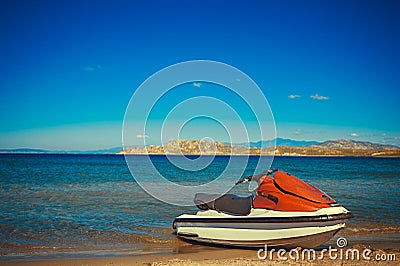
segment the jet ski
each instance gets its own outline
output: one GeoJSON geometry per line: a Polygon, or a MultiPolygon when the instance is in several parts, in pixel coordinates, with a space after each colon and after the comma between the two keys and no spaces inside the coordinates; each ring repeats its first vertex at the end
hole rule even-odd
{"type": "Polygon", "coordinates": [[[264,247],[264,246],[284,248],[313,248],[324,244],[342,229],[349,218],[354,218],[352,213],[339,204],[324,192],[290,174],[275,169],[267,171],[260,175],[252,176],[239,180],[235,185],[252,181],[258,182],[258,186],[249,197],[241,197],[231,194],[220,195],[199,193],[195,195],[194,202],[200,210],[195,215],[189,214],[183,214],[175,218],[173,226],[178,237],[187,241],[205,244],[244,247],[264,247]]]}

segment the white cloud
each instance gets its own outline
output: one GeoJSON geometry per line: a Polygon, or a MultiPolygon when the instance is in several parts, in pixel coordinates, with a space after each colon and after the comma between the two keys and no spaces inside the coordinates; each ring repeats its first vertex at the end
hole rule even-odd
{"type": "Polygon", "coordinates": [[[360,135],[356,133],[351,133],[350,135],[353,137],[359,137],[360,135]]]}
{"type": "Polygon", "coordinates": [[[301,96],[296,94],[294,95],[292,94],[287,97],[290,99],[300,98],[301,96]]]}
{"type": "Polygon", "coordinates": [[[200,88],[202,84],[199,82],[195,82],[194,81],[193,86],[200,88]]]}
{"type": "Polygon", "coordinates": [[[149,138],[149,136],[144,134],[137,134],[136,137],[139,138],[144,139],[145,138],[149,138]]]}
{"type": "Polygon", "coordinates": [[[93,65],[89,66],[86,66],[84,69],[85,71],[90,72],[102,70],[102,66],[100,65],[93,65]]]}
{"type": "Polygon", "coordinates": [[[309,97],[315,100],[328,100],[329,98],[330,97],[320,95],[316,93],[315,95],[312,95],[309,97]]]}

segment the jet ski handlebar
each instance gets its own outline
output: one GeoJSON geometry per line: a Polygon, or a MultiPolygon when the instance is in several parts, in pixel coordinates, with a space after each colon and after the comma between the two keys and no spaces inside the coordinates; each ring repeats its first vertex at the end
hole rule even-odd
{"type": "Polygon", "coordinates": [[[270,169],[264,172],[260,175],[248,176],[242,179],[241,179],[234,184],[237,185],[242,183],[246,183],[249,182],[255,178],[255,180],[257,180],[263,176],[272,174],[273,173],[278,171],[278,168],[274,168],[276,169],[270,169]]]}

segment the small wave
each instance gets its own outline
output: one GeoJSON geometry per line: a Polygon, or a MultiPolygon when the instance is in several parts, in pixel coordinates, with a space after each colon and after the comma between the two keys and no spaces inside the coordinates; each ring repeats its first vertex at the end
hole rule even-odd
{"type": "Polygon", "coordinates": [[[167,233],[167,234],[156,236],[154,234],[145,232],[141,233],[106,232],[98,230],[92,230],[82,231],[82,234],[60,238],[54,238],[42,239],[39,244],[37,240],[29,244],[29,238],[25,238],[23,242],[17,243],[13,240],[0,242],[0,256],[30,255],[51,254],[56,253],[104,250],[149,250],[163,248],[169,248],[176,249],[188,244],[180,240],[174,235],[170,229],[166,230],[154,230],[158,234],[162,232],[167,233]]]}
{"type": "Polygon", "coordinates": [[[383,234],[396,233],[400,233],[400,227],[394,226],[385,226],[383,227],[368,228],[364,227],[355,227],[345,228],[342,232],[347,235],[370,235],[383,234]]]}
{"type": "MultiPolygon", "coordinates": [[[[75,251],[78,249],[68,246],[47,246],[43,245],[25,244],[18,244],[14,243],[0,242],[0,256],[5,256],[14,255],[39,254],[37,253],[44,254],[48,253],[59,252],[75,251]]],[[[94,248],[96,247],[92,247],[90,248],[94,248]]]]}

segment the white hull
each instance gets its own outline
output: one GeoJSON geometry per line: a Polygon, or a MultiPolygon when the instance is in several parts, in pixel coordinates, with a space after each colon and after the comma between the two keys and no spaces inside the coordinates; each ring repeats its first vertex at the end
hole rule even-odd
{"type": "Polygon", "coordinates": [[[304,248],[310,248],[318,246],[324,243],[334,236],[339,230],[345,227],[345,222],[352,216],[344,207],[332,207],[318,210],[314,212],[282,212],[270,210],[258,209],[253,209],[249,215],[245,216],[234,216],[211,210],[205,211],[200,211],[195,215],[181,215],[175,219],[174,224],[178,237],[182,238],[189,241],[194,241],[203,243],[227,245],[251,247],[257,247],[266,245],[270,246],[290,248],[300,246],[304,248]]]}

